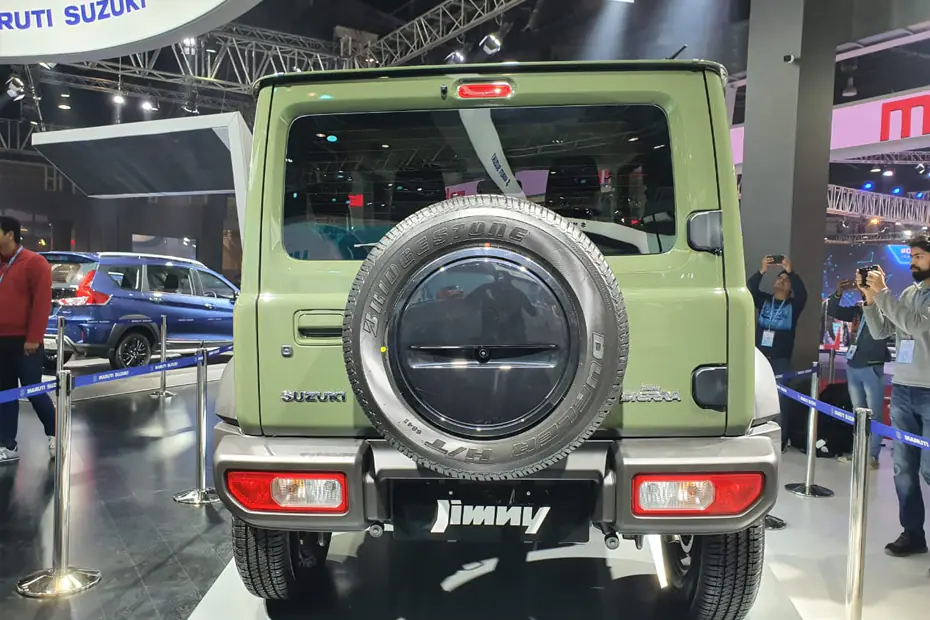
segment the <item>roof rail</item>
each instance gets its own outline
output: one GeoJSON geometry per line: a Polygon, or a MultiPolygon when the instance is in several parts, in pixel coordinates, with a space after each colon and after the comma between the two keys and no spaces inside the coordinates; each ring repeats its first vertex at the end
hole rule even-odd
{"type": "Polygon", "coordinates": [[[152,258],[175,262],[180,262],[205,267],[207,266],[203,263],[194,259],[156,254],[133,252],[100,252],[96,254],[100,257],[125,257],[148,258],[152,258]]]}

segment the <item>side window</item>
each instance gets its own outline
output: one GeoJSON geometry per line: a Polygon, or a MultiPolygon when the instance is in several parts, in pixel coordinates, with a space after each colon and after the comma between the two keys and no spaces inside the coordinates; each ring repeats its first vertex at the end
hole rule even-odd
{"type": "Polygon", "coordinates": [[[127,290],[138,291],[141,287],[141,268],[137,266],[129,266],[109,265],[102,268],[120,289],[127,290]]]}
{"type": "Polygon", "coordinates": [[[187,295],[194,295],[194,290],[192,284],[192,273],[190,269],[172,266],[156,265],[150,265],[147,269],[147,277],[148,287],[151,292],[173,293],[187,295]]]}
{"type": "Polygon", "coordinates": [[[204,295],[209,296],[215,296],[219,298],[232,299],[235,297],[235,292],[230,286],[214,275],[203,271],[198,271],[203,289],[204,295]]]}

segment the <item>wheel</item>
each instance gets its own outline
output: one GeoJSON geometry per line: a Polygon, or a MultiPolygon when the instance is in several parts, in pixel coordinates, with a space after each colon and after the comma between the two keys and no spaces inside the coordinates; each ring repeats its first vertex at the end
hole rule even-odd
{"type": "Polygon", "coordinates": [[[578,227],[548,209],[520,198],[484,195],[451,199],[421,210],[396,225],[369,254],[360,269],[349,296],[342,330],[347,373],[357,401],[376,428],[393,446],[423,466],[452,477],[479,480],[513,479],[544,469],[568,455],[598,428],[617,402],[627,361],[630,330],[618,283],[600,251],[578,227]],[[443,295],[453,289],[461,294],[443,295]]]}
{"type": "MultiPolygon", "coordinates": [[[[57,372],[57,353],[45,351],[44,355],[43,366],[44,370],[48,373],[53,373],[57,372]]],[[[63,365],[67,364],[70,359],[72,358],[73,354],[72,352],[63,352],[63,365]]]]}
{"type": "Polygon", "coordinates": [[[747,616],[756,599],[762,576],[765,534],[764,524],[758,523],[739,533],[718,535],[669,537],[663,540],[662,545],[673,603],[683,608],[685,620],[741,620],[747,616]]]}
{"type": "Polygon", "coordinates": [[[123,335],[110,355],[109,360],[112,368],[116,370],[133,367],[144,366],[150,362],[153,351],[153,343],[149,336],[141,332],[133,331],[123,335]]]}
{"type": "Polygon", "coordinates": [[[246,588],[255,596],[268,600],[285,600],[298,598],[311,593],[314,579],[324,566],[331,540],[331,534],[275,531],[257,529],[234,517],[232,521],[233,551],[237,569],[246,588]]]}

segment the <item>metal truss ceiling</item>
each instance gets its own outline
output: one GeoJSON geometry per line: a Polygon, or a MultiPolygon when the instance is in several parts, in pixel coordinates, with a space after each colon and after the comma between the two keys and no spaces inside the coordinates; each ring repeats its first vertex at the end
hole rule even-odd
{"type": "Polygon", "coordinates": [[[352,62],[340,56],[338,46],[334,43],[234,23],[192,40],[193,46],[184,41],[155,51],[136,54],[120,59],[70,64],[66,65],[80,69],[157,81],[170,84],[195,85],[200,89],[246,94],[250,94],[253,82],[266,75],[276,73],[338,69],[350,67],[352,62]]]}
{"type": "Polygon", "coordinates": [[[890,153],[840,160],[836,160],[832,163],[866,164],[879,165],[914,164],[930,164],[930,152],[922,151],[904,151],[906,152],[890,153]]]}
{"type": "Polygon", "coordinates": [[[930,220],[930,202],[906,198],[830,185],[828,189],[828,213],[863,218],[878,218],[884,220],[897,222],[906,225],[926,226],[930,220]]]}
{"type": "Polygon", "coordinates": [[[23,152],[31,149],[30,137],[31,137],[34,127],[29,123],[17,120],[5,119],[0,119],[0,153],[5,152],[23,152]]]}
{"type": "Polygon", "coordinates": [[[395,31],[360,49],[353,58],[355,67],[384,66],[401,65],[441,45],[458,37],[472,29],[497,17],[526,1],[524,0],[448,0],[395,31]]]}

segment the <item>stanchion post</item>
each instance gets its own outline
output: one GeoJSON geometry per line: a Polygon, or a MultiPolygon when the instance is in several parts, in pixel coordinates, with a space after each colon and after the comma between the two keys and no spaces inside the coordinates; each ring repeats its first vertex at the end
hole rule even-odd
{"type": "Polygon", "coordinates": [[[846,591],[846,620],[861,620],[862,616],[865,556],[868,499],[868,475],[872,411],[858,407],[855,411],[855,432],[852,468],[846,591]]]}
{"type": "MultiPolygon", "coordinates": [[[[167,362],[168,357],[167,340],[167,315],[161,315],[160,343],[161,359],[162,363],[167,362]]],[[[151,394],[152,398],[168,399],[175,395],[167,390],[167,368],[162,368],[160,375],[160,390],[151,394]]]]}
{"type": "Polygon", "coordinates": [[[70,508],[71,419],[71,393],[73,386],[71,371],[62,370],[57,373],[58,387],[57,392],[56,433],[56,470],[55,483],[53,549],[52,568],[40,570],[20,580],[17,585],[17,592],[25,598],[58,598],[86,591],[98,584],[101,576],[99,571],[70,566],[69,556],[70,508]]]}
{"type": "Polygon", "coordinates": [[[828,355],[828,383],[832,385],[835,381],[835,372],[836,352],[836,348],[830,348],[828,355]]]}
{"type": "Polygon", "coordinates": [[[64,350],[65,328],[66,321],[64,317],[59,315],[56,321],[56,375],[63,370],[64,362],[64,350]]]}
{"type": "Polygon", "coordinates": [[[215,489],[206,486],[206,444],[208,419],[207,418],[207,390],[208,356],[207,350],[201,347],[197,354],[196,429],[197,460],[196,465],[197,487],[174,496],[174,500],[179,503],[199,506],[218,502],[219,498],[215,489]]]}
{"type": "MultiPolygon", "coordinates": [[[[807,497],[824,498],[834,496],[833,490],[814,484],[815,475],[818,435],[818,412],[816,407],[810,407],[808,426],[807,463],[804,483],[790,483],[785,486],[786,490],[795,494],[807,497]]],[[[810,396],[815,401],[819,395],[820,374],[819,363],[815,363],[811,379],[810,396]]]]}

